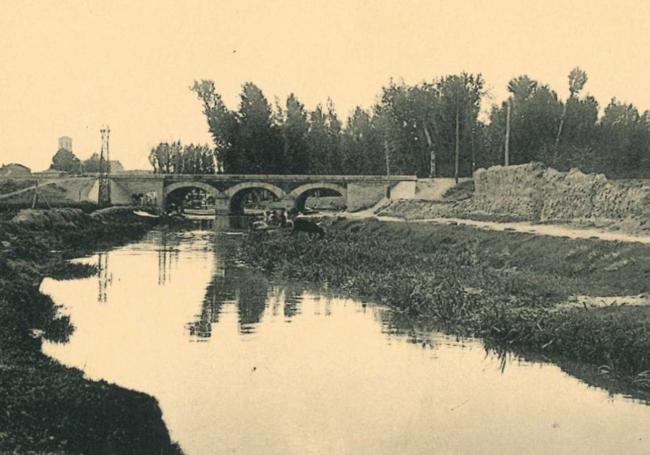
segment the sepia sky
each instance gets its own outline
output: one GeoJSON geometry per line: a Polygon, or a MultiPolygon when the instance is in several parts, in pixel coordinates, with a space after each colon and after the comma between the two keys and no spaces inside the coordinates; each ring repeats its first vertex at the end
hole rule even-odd
{"type": "Polygon", "coordinates": [[[491,94],[484,107],[504,99],[507,80],[524,72],[556,89],[564,99],[567,94],[567,73],[579,64],[590,76],[585,89],[605,105],[612,96],[635,104],[642,110],[650,109],[650,1],[551,0],[449,1],[428,0],[368,1],[361,0],[229,1],[56,1],[0,0],[0,163],[20,162],[40,171],[48,166],[60,135],[72,136],[74,152],[83,160],[100,148],[100,126],[107,122],[111,128],[111,158],[120,160],[128,168],[148,168],[147,151],[160,141],[180,139],[184,142],[211,142],[200,104],[188,87],[195,78],[212,78],[229,106],[235,109],[241,84],[251,80],[260,86],[270,100],[295,92],[309,109],[331,97],[343,117],[357,104],[368,108],[389,78],[401,78],[411,83],[458,71],[482,72],[491,94]]]}

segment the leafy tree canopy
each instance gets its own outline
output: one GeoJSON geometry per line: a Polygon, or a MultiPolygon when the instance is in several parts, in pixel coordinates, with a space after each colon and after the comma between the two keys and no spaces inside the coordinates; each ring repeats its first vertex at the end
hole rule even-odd
{"type": "Polygon", "coordinates": [[[61,148],[57,151],[53,157],[50,169],[74,173],[81,171],[81,164],[80,159],[76,157],[74,153],[66,149],[61,148]]]}

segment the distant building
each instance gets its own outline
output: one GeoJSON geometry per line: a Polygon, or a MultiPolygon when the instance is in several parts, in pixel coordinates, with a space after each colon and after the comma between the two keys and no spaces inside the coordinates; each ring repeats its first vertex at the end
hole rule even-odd
{"type": "Polygon", "coordinates": [[[141,169],[133,169],[131,170],[126,170],[122,171],[123,174],[136,175],[149,175],[153,174],[153,170],[141,169]]]}
{"type": "Polygon", "coordinates": [[[73,151],[72,148],[72,138],[67,136],[63,136],[58,139],[58,149],[65,149],[71,152],[73,151]]]}
{"type": "Polygon", "coordinates": [[[20,164],[16,163],[8,163],[10,164],[0,166],[0,177],[23,177],[30,176],[31,172],[30,168],[20,164]]]}
{"type": "Polygon", "coordinates": [[[124,168],[120,161],[116,160],[111,160],[110,163],[111,172],[114,173],[120,173],[124,172],[124,168]]]}
{"type": "Polygon", "coordinates": [[[66,176],[70,174],[69,172],[55,169],[47,169],[42,171],[34,172],[33,175],[38,176],[46,176],[50,177],[57,176],[61,177],[66,176]]]}

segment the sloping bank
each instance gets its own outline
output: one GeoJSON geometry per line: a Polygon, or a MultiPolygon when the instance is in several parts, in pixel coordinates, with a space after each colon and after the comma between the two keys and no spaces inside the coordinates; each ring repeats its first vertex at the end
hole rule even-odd
{"type": "Polygon", "coordinates": [[[566,304],[573,295],[609,296],[648,293],[650,289],[650,246],[599,241],[541,237],[520,233],[483,231],[463,226],[449,226],[342,219],[331,221],[326,239],[319,241],[281,236],[248,239],[242,246],[242,256],[253,265],[286,278],[325,284],[343,293],[353,294],[388,305],[416,320],[433,321],[452,333],[481,337],[495,345],[524,350],[528,353],[559,357],[600,366],[601,371],[622,376],[639,389],[650,387],[650,305],[597,307],[566,304]]]}
{"type": "Polygon", "coordinates": [[[67,317],[57,316],[57,307],[49,297],[39,292],[40,283],[46,275],[62,279],[87,275],[97,272],[92,266],[70,264],[67,259],[141,236],[149,227],[127,209],[106,209],[88,215],[76,209],[55,209],[47,211],[22,211],[12,221],[0,223],[0,453],[115,454],[178,454],[181,450],[171,442],[155,398],[101,381],[91,381],[84,378],[82,371],[63,366],[41,353],[41,338],[64,342],[73,330],[67,317]]]}

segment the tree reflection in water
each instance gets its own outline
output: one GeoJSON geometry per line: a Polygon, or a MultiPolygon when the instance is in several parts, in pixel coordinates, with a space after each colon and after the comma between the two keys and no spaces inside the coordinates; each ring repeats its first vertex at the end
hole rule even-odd
{"type": "Polygon", "coordinates": [[[178,264],[178,259],[179,251],[178,247],[181,240],[178,236],[172,235],[174,233],[160,232],[160,237],[158,249],[158,285],[164,285],[168,282],[171,282],[172,263],[178,264]]]}
{"type": "Polygon", "coordinates": [[[214,247],[214,271],[211,281],[206,288],[201,311],[196,320],[188,324],[189,335],[201,338],[208,338],[212,335],[213,326],[219,319],[224,304],[233,304],[237,307],[239,330],[240,334],[250,334],[255,332],[257,326],[260,322],[266,309],[270,307],[271,315],[276,316],[280,314],[280,307],[287,322],[300,312],[300,305],[304,291],[301,287],[285,286],[269,282],[261,273],[237,263],[236,258],[236,241],[225,239],[218,237],[214,247]]]}
{"type": "MultiPolygon", "coordinates": [[[[212,256],[213,266],[212,278],[206,287],[200,311],[195,320],[186,324],[189,335],[198,339],[206,339],[211,337],[214,324],[218,322],[224,306],[230,304],[236,308],[239,334],[253,334],[268,308],[268,317],[284,317],[284,322],[290,322],[301,313],[301,304],[306,293],[315,304],[313,312],[326,317],[332,315],[332,300],[347,300],[325,288],[314,289],[302,285],[271,281],[263,274],[239,263],[237,257],[238,239],[207,229],[201,229],[204,235],[188,249],[187,232],[179,231],[160,231],[149,233],[154,236],[158,259],[158,286],[164,286],[172,282],[172,271],[179,263],[180,255],[192,251],[209,251],[212,256]]],[[[390,337],[406,338],[409,342],[431,348],[428,328],[419,329],[414,321],[403,315],[383,308],[364,304],[361,311],[371,311],[377,321],[381,323],[382,331],[390,337]]],[[[98,254],[99,302],[106,302],[107,291],[112,279],[108,265],[109,252],[98,254]]],[[[191,234],[196,240],[196,231],[191,234]]]]}
{"type": "Polygon", "coordinates": [[[97,300],[101,303],[107,303],[107,297],[108,287],[111,281],[111,277],[109,274],[108,260],[109,258],[109,251],[105,252],[100,252],[97,256],[98,296],[97,300]]]}

